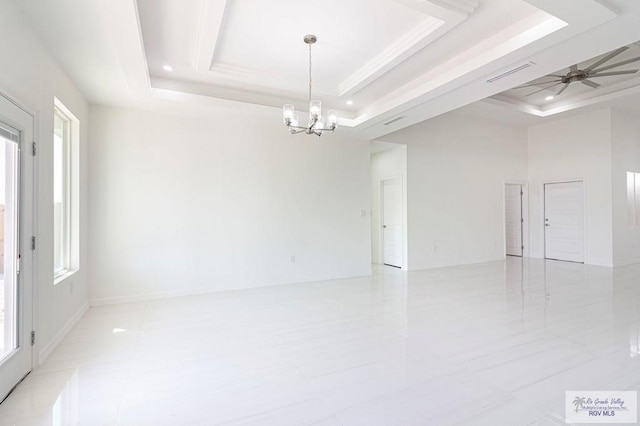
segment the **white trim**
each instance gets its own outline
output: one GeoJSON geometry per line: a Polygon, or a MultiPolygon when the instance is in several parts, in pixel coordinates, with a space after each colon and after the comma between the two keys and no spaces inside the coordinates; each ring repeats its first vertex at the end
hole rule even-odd
{"type": "MultiPolygon", "coordinates": [[[[75,313],[46,345],[38,352],[38,361],[39,365],[42,365],[69,332],[78,322],[88,310],[90,306],[88,302],[85,302],[81,308],[75,313]]],[[[37,341],[37,334],[36,339],[37,341]]]]}
{"type": "Polygon", "coordinates": [[[202,5],[199,22],[197,28],[197,37],[196,46],[192,61],[195,69],[199,72],[204,73],[209,72],[213,66],[220,41],[221,33],[226,24],[227,18],[227,7],[229,0],[216,1],[206,0],[202,5]]]}
{"type": "Polygon", "coordinates": [[[56,285],[64,281],[74,275],[80,270],[76,269],[71,269],[69,270],[65,270],[62,274],[54,276],[54,280],[53,284],[56,285]]]}
{"type": "MultiPolygon", "coordinates": [[[[30,102],[18,95],[7,85],[0,81],[0,96],[17,107],[31,117],[31,141],[27,141],[21,140],[21,149],[26,149],[26,155],[30,155],[30,149],[31,143],[35,143],[39,146],[40,138],[39,113],[37,108],[30,102]]],[[[38,270],[39,258],[38,251],[31,251],[31,319],[31,329],[37,333],[39,329],[39,320],[40,316],[39,303],[39,291],[38,270]]],[[[37,235],[39,228],[39,216],[38,212],[39,200],[39,154],[32,158],[31,168],[32,166],[32,178],[31,223],[31,230],[32,236],[37,235]]],[[[30,347],[31,353],[31,369],[38,367],[38,358],[37,351],[38,345],[36,341],[36,345],[30,347]]]]}
{"type": "Polygon", "coordinates": [[[460,267],[465,266],[482,264],[486,263],[505,262],[506,260],[504,255],[500,257],[495,257],[464,262],[465,263],[454,262],[436,263],[425,265],[420,265],[415,267],[411,267],[408,271],[414,271],[435,269],[442,268],[460,267]]]}
{"type": "Polygon", "coordinates": [[[20,97],[10,90],[8,86],[0,82],[0,95],[13,104],[25,112],[29,115],[34,119],[34,138],[36,138],[35,129],[37,127],[35,123],[36,115],[36,108],[33,108],[31,104],[20,97]]]}
{"type": "MultiPolygon", "coordinates": [[[[522,257],[530,257],[530,226],[529,203],[529,182],[522,180],[505,180],[503,187],[503,206],[506,206],[506,184],[521,185],[522,195],[522,212],[521,212],[523,221],[522,230],[522,244],[524,248],[522,251],[522,257]]],[[[506,245],[506,225],[503,223],[504,240],[506,245]]],[[[506,252],[506,246],[505,247],[505,254],[506,252]]]]}
{"type": "Polygon", "coordinates": [[[272,283],[254,284],[235,287],[230,287],[214,289],[208,288],[200,288],[185,290],[177,290],[146,293],[141,293],[129,296],[123,296],[100,298],[94,298],[89,301],[91,307],[125,303],[142,302],[179,297],[191,296],[207,294],[213,294],[223,292],[241,290],[248,290],[274,286],[309,283],[345,279],[355,279],[372,275],[371,265],[368,273],[360,274],[315,276],[308,279],[286,282],[272,283]]]}

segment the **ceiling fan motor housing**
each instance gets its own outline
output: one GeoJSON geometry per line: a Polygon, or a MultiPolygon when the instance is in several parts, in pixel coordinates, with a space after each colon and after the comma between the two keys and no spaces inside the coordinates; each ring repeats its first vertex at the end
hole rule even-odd
{"type": "Polygon", "coordinates": [[[577,71],[573,71],[568,73],[561,79],[561,82],[565,84],[574,82],[579,81],[583,81],[589,78],[590,75],[588,71],[578,70],[577,71]]]}

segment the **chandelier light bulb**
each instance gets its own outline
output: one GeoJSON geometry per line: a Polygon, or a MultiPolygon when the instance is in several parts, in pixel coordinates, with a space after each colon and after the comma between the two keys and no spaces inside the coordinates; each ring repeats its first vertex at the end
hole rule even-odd
{"type": "Polygon", "coordinates": [[[334,129],[337,127],[338,119],[338,114],[336,110],[329,110],[327,115],[327,119],[329,126],[329,127],[334,129]]]}
{"type": "Polygon", "coordinates": [[[290,125],[291,122],[294,117],[295,113],[295,110],[294,105],[290,104],[285,104],[283,107],[283,120],[285,124],[286,125],[290,125]]]}
{"type": "Polygon", "coordinates": [[[310,103],[310,111],[309,109],[310,117],[308,117],[312,120],[319,119],[321,115],[321,101],[313,100],[310,103]]]}

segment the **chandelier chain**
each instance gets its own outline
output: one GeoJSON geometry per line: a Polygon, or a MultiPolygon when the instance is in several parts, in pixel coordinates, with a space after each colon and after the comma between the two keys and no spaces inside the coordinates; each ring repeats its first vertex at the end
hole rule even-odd
{"type": "Polygon", "coordinates": [[[312,95],[312,48],[310,43],[309,45],[309,101],[311,101],[312,95]]]}

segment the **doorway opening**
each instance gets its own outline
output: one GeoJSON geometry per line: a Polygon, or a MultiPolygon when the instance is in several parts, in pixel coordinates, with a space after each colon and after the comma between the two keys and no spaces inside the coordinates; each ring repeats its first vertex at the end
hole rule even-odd
{"type": "Polygon", "coordinates": [[[508,256],[517,256],[522,257],[524,250],[524,206],[523,199],[524,193],[522,184],[515,184],[507,183],[505,186],[505,254],[508,256]]]}
{"type": "Polygon", "coordinates": [[[372,192],[371,225],[372,263],[398,268],[406,270],[408,266],[407,224],[407,184],[406,180],[407,172],[407,147],[403,145],[378,141],[373,141],[371,145],[371,184],[372,192]]]}
{"type": "Polygon", "coordinates": [[[389,266],[401,268],[403,263],[403,210],[402,206],[403,192],[402,178],[386,179],[381,183],[382,225],[382,242],[383,264],[389,266]]]}

